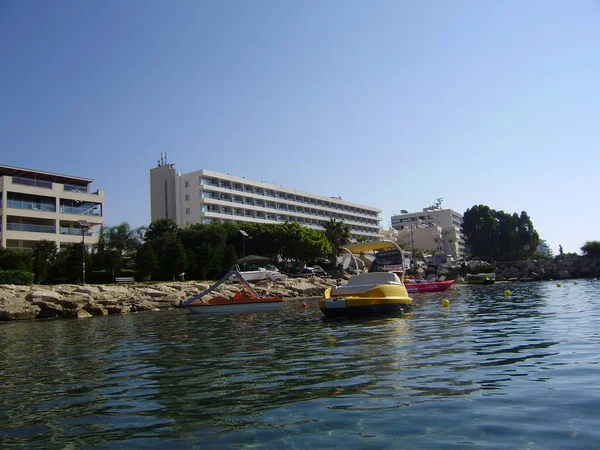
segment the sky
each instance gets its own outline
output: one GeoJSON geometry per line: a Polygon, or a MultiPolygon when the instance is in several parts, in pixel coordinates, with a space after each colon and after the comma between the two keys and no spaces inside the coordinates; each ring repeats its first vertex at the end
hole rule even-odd
{"type": "Polygon", "coordinates": [[[128,221],[133,227],[150,223],[149,172],[164,151],[180,173],[208,169],[381,208],[384,228],[390,227],[390,216],[403,210],[418,211],[442,198],[442,207],[462,212],[478,203],[509,213],[527,211],[541,238],[557,253],[560,244],[566,252],[578,252],[587,240],[599,240],[600,209],[596,203],[600,173],[600,3],[596,1],[435,1],[411,2],[396,0],[211,1],[183,0],[68,1],[4,0],[0,2],[0,163],[95,179],[93,187],[106,190],[106,225],[128,221]]]}

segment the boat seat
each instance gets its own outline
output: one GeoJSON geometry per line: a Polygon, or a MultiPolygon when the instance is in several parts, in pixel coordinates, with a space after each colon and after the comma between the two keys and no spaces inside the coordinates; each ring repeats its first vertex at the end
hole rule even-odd
{"type": "Polygon", "coordinates": [[[372,273],[367,273],[350,278],[345,286],[341,286],[333,287],[330,295],[332,296],[356,295],[365,293],[374,288],[380,285],[386,284],[399,285],[403,285],[396,274],[389,272],[374,272],[372,273]]]}

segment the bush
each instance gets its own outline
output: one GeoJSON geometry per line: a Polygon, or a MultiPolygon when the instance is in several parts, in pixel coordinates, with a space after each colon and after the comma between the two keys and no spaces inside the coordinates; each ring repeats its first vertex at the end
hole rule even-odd
{"type": "Polygon", "coordinates": [[[34,278],[34,273],[26,271],[16,270],[0,270],[0,284],[30,285],[33,284],[34,278]]]}
{"type": "Polygon", "coordinates": [[[111,272],[101,271],[93,271],[91,272],[86,272],[86,283],[91,284],[109,284],[114,283],[113,276],[111,272]]]}
{"type": "Polygon", "coordinates": [[[600,255],[600,241],[587,241],[584,246],[581,247],[582,252],[586,255],[591,256],[600,255]]]}

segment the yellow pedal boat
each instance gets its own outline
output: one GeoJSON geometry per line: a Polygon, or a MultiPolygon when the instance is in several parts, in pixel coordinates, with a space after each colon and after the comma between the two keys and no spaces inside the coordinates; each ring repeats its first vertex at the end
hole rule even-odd
{"type": "Polygon", "coordinates": [[[351,278],[345,286],[338,286],[326,289],[324,293],[324,298],[320,300],[319,305],[322,312],[328,317],[342,317],[363,316],[386,313],[405,313],[412,309],[413,300],[408,296],[408,292],[397,275],[390,272],[374,272],[355,276],[351,278]]]}

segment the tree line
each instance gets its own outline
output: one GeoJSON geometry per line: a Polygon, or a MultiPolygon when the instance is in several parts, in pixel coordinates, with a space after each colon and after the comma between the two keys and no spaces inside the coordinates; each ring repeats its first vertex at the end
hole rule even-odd
{"type": "Polygon", "coordinates": [[[519,215],[515,213],[509,214],[502,211],[497,211],[485,205],[475,205],[464,212],[462,223],[462,233],[472,256],[487,256],[499,261],[526,260],[536,253],[540,240],[539,236],[525,210],[519,215]]]}
{"type": "Polygon", "coordinates": [[[35,283],[78,283],[82,281],[82,259],[86,264],[86,283],[112,283],[117,276],[133,276],[140,280],[176,280],[185,272],[185,279],[218,279],[231,268],[243,254],[265,256],[293,266],[317,263],[326,266],[334,265],[341,246],[350,242],[350,229],[343,223],[334,219],[321,223],[325,230],[315,230],[296,223],[268,224],[244,224],[245,237],[240,231],[240,226],[233,222],[202,224],[193,224],[181,229],[172,219],[160,219],[145,227],[133,228],[125,222],[115,226],[102,228],[98,241],[89,252],[83,251],[81,243],[67,245],[59,252],[54,241],[40,241],[35,244],[31,253],[0,249],[0,270],[15,270],[33,273],[35,283]]]}

